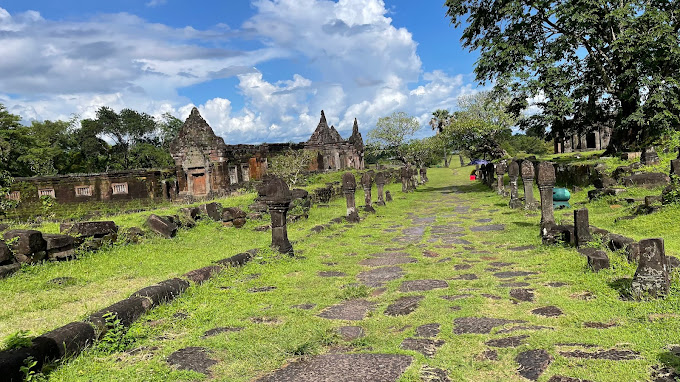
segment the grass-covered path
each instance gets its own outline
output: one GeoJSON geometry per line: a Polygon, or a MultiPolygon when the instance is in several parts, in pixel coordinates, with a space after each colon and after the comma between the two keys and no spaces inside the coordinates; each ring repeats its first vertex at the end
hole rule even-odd
{"type": "MultiPolygon", "coordinates": [[[[508,209],[506,200],[467,179],[468,169],[430,169],[430,183],[411,195],[393,191],[396,200],[356,225],[335,225],[319,234],[309,234],[309,224],[326,224],[330,211],[315,208],[304,233],[293,229],[297,258],[287,258],[265,253],[243,268],[227,270],[205,284],[193,287],[171,304],[154,309],[131,328],[127,336],[133,342],[126,351],[111,351],[112,346],[99,346],[56,368],[48,377],[55,381],[438,381],[520,381],[530,379],[542,381],[649,381],[657,368],[680,366],[672,344],[680,343],[680,315],[677,273],[673,282],[673,295],[665,300],[646,302],[621,301],[619,291],[620,279],[633,276],[634,268],[617,255],[611,255],[613,269],[594,274],[587,269],[585,259],[569,248],[541,246],[538,234],[539,213],[508,209]]],[[[337,216],[344,210],[336,203],[332,206],[337,216]]],[[[210,239],[211,245],[231,245],[210,239]]]]}

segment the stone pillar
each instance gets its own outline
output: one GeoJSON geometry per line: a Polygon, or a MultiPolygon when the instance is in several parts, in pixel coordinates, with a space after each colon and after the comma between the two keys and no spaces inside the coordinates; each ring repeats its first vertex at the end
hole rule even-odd
{"type": "Polygon", "coordinates": [[[413,168],[409,168],[409,191],[414,192],[417,188],[417,170],[413,168]]]}
{"type": "Polygon", "coordinates": [[[668,270],[668,263],[665,255],[664,240],[659,237],[654,239],[649,239],[641,240],[639,244],[640,248],[640,255],[639,264],[634,276],[632,284],[632,290],[633,296],[637,298],[666,296],[669,293],[670,281],[668,270]]]}
{"type": "Polygon", "coordinates": [[[671,169],[670,176],[674,182],[676,182],[680,180],[680,159],[674,159],[676,160],[671,160],[671,169]]]}
{"type": "Polygon", "coordinates": [[[522,203],[519,197],[518,192],[519,165],[516,161],[512,161],[508,167],[508,173],[510,181],[510,200],[509,204],[510,208],[516,209],[522,207],[522,203]]]}
{"type": "Polygon", "coordinates": [[[402,192],[408,192],[409,190],[408,181],[409,183],[409,169],[406,167],[402,167],[400,170],[400,174],[402,185],[402,192]]]}
{"type": "Polygon", "coordinates": [[[372,197],[371,193],[373,181],[373,175],[374,175],[373,171],[368,171],[362,175],[361,179],[361,183],[364,191],[365,199],[365,203],[364,210],[367,212],[374,213],[376,212],[372,205],[372,197]]]}
{"type": "Polygon", "coordinates": [[[647,147],[642,150],[641,157],[641,163],[644,165],[655,165],[660,163],[660,159],[654,147],[647,147]]]}
{"type": "Polygon", "coordinates": [[[293,255],[293,248],[287,236],[287,214],[292,199],[292,195],[286,183],[281,179],[275,176],[270,178],[263,188],[264,199],[268,207],[271,216],[272,236],[272,242],[271,246],[281,253],[293,255]]]}
{"type": "Polygon", "coordinates": [[[505,162],[501,162],[496,165],[495,170],[497,177],[497,183],[496,187],[498,195],[503,195],[505,194],[504,183],[504,175],[506,171],[507,167],[505,162]]]}
{"type": "Polygon", "coordinates": [[[385,192],[385,202],[392,202],[393,200],[392,196],[390,191],[389,190],[385,192]]]}
{"type": "Polygon", "coordinates": [[[588,242],[592,241],[592,236],[590,232],[589,218],[588,209],[584,208],[585,209],[574,210],[574,222],[575,242],[577,247],[581,247],[588,242]]]}
{"type": "Polygon", "coordinates": [[[531,210],[536,209],[537,205],[533,195],[534,168],[533,163],[530,161],[524,160],[521,165],[521,175],[523,183],[524,189],[525,209],[531,210]]]}
{"type": "Polygon", "coordinates": [[[385,176],[383,172],[378,172],[375,177],[375,181],[377,186],[378,198],[376,204],[380,206],[385,206],[385,202],[383,194],[385,183],[386,185],[386,180],[385,176]]]}
{"type": "Polygon", "coordinates": [[[544,236],[555,224],[553,205],[553,189],[556,179],[554,166],[549,162],[541,162],[538,167],[537,181],[539,189],[541,202],[541,235],[544,236]]]}
{"type": "Polygon", "coordinates": [[[343,192],[346,198],[347,208],[347,218],[348,222],[353,223],[358,223],[360,220],[358,213],[356,209],[355,200],[356,180],[353,174],[349,172],[343,174],[342,182],[342,186],[343,192]]]}
{"type": "Polygon", "coordinates": [[[494,164],[490,163],[488,163],[485,168],[486,170],[486,176],[487,186],[492,189],[496,189],[495,168],[494,164]]]}

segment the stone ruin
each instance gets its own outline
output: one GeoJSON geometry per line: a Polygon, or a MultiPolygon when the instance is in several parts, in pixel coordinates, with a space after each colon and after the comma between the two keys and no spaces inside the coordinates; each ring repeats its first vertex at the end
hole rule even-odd
{"type": "Polygon", "coordinates": [[[361,180],[362,187],[364,191],[365,198],[365,202],[364,211],[371,213],[375,213],[376,211],[372,206],[372,197],[371,192],[373,183],[374,173],[373,171],[368,171],[362,175],[361,180]]]}
{"type": "Polygon", "coordinates": [[[375,177],[375,181],[377,186],[378,200],[377,199],[376,205],[381,206],[385,206],[384,191],[384,187],[387,182],[387,180],[384,173],[382,172],[378,172],[375,177]]]}
{"type": "Polygon", "coordinates": [[[329,127],[323,110],[318,126],[307,142],[292,144],[226,145],[223,139],[215,135],[212,129],[199,113],[198,109],[194,108],[182,127],[177,137],[170,145],[170,150],[175,162],[180,196],[201,196],[218,195],[231,191],[243,183],[253,180],[261,180],[267,172],[267,159],[288,150],[307,150],[317,153],[310,166],[310,171],[338,170],[347,168],[364,169],[364,144],[355,119],[352,136],[348,140],[344,140],[333,126],[329,127]]]}
{"type": "Polygon", "coordinates": [[[288,239],[287,232],[287,215],[292,199],[292,195],[286,182],[280,178],[273,176],[266,181],[264,188],[264,199],[268,207],[271,218],[272,240],[271,246],[281,253],[293,255],[293,249],[292,245],[288,239]]]}
{"type": "Polygon", "coordinates": [[[524,203],[525,209],[530,210],[536,209],[537,205],[534,198],[533,189],[534,174],[535,174],[534,166],[532,162],[527,160],[523,160],[521,164],[521,175],[523,183],[524,191],[524,203]]]}
{"type": "Polygon", "coordinates": [[[519,166],[518,161],[512,161],[508,167],[508,172],[510,183],[510,198],[509,207],[515,209],[523,207],[523,203],[519,197],[518,190],[519,166]]]}

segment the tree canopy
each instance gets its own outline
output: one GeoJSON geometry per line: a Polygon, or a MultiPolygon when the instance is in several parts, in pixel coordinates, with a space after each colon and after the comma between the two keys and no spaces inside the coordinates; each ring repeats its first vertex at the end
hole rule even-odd
{"type": "Polygon", "coordinates": [[[380,118],[376,124],[376,128],[368,132],[368,147],[383,154],[387,153],[404,164],[410,164],[407,155],[408,150],[407,145],[408,140],[420,129],[420,124],[416,118],[411,116],[404,112],[395,112],[388,116],[380,118]]]}
{"type": "Polygon", "coordinates": [[[494,82],[497,87],[512,91],[513,99],[508,106],[516,114],[529,107],[528,99],[533,99],[541,111],[523,122],[523,127],[538,137],[545,133],[545,127],[549,125],[554,136],[586,131],[600,123],[615,127],[610,149],[629,149],[654,143],[663,133],[680,128],[680,92],[678,86],[680,79],[680,0],[653,1],[625,0],[616,2],[595,0],[552,0],[546,1],[492,0],[446,0],[447,14],[455,26],[464,26],[462,45],[480,53],[475,69],[477,80],[494,82]]]}

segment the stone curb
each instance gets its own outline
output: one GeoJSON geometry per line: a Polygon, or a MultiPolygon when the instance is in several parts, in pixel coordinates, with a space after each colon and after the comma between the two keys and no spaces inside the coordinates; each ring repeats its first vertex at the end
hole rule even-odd
{"type": "Polygon", "coordinates": [[[56,361],[69,356],[77,355],[102,337],[108,329],[106,323],[106,314],[113,313],[123,326],[128,327],[148,311],[161,304],[172,301],[191,286],[191,282],[201,284],[213,277],[226,267],[240,267],[249,262],[257,251],[251,250],[222,260],[217,261],[217,265],[200,268],[185,274],[180,278],[175,278],[163,281],[135,292],[129,297],[113,304],[92,314],[84,321],[72,322],[33,339],[31,346],[10,350],[0,351],[0,380],[11,382],[22,382],[24,377],[20,367],[25,366],[25,360],[30,357],[37,361],[36,368],[40,369],[46,362],[56,361]]]}

